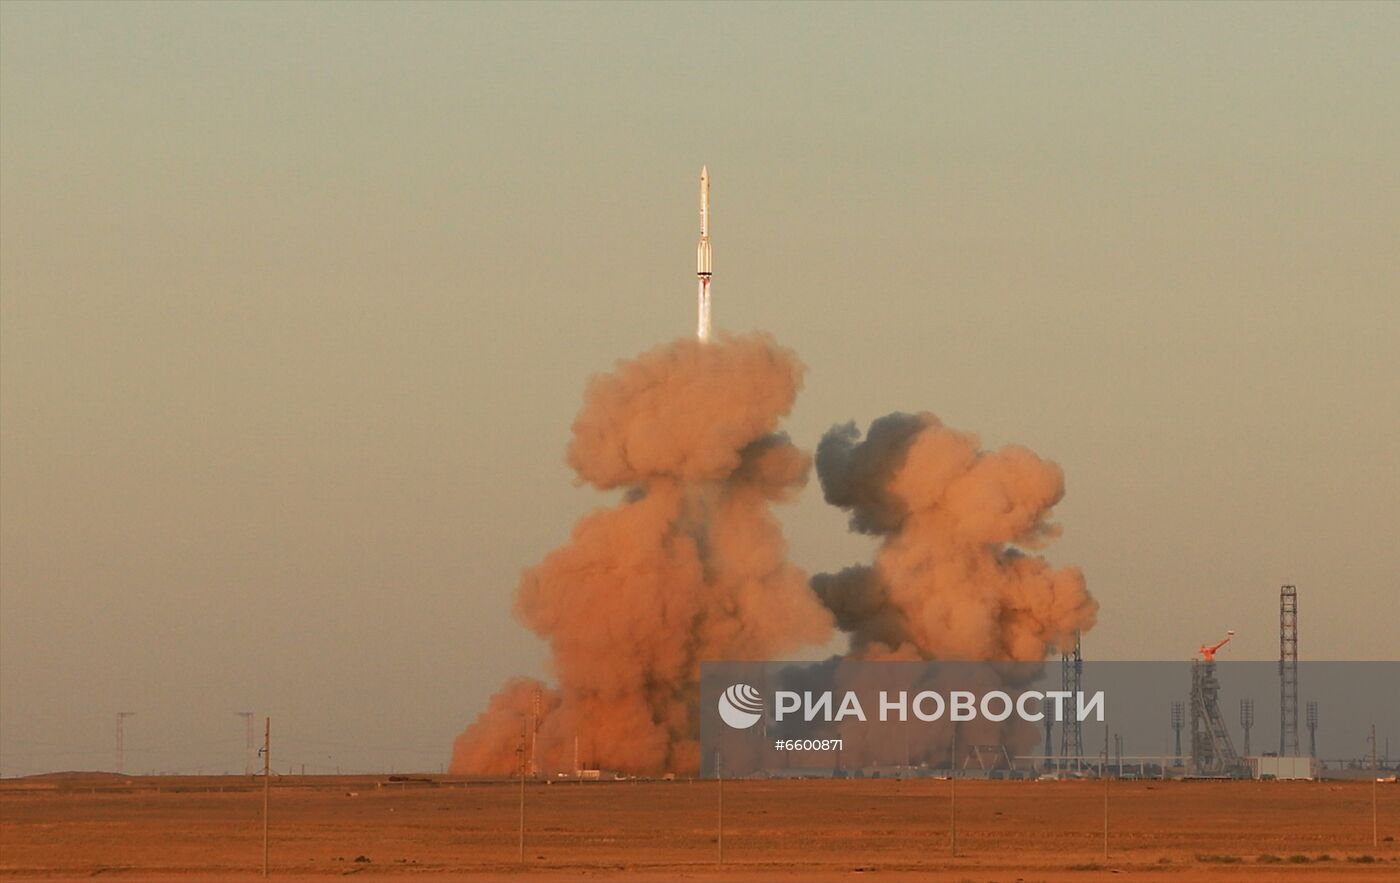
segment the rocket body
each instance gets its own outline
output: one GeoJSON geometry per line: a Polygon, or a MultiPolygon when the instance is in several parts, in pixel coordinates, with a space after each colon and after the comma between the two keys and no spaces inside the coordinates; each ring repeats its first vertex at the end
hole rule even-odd
{"type": "Polygon", "coordinates": [[[702,167],[699,190],[700,198],[700,237],[697,249],[697,269],[698,291],[697,314],[697,338],[703,342],[708,339],[710,331],[710,285],[712,273],[712,261],[709,234],[709,177],[707,167],[702,167]]]}

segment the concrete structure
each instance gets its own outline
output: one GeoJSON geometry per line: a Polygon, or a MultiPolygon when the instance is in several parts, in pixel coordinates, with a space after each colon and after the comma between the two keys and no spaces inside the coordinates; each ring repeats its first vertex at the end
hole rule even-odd
{"type": "Polygon", "coordinates": [[[1251,776],[1256,779],[1301,780],[1311,780],[1317,778],[1317,771],[1314,759],[1307,756],[1271,756],[1251,757],[1247,758],[1251,776]]]}

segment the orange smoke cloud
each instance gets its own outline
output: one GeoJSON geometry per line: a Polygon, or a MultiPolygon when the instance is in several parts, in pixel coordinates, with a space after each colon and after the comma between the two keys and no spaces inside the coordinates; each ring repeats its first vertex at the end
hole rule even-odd
{"type": "Polygon", "coordinates": [[[816,452],[817,470],[827,501],[849,511],[851,529],[883,537],[873,564],[813,577],[813,588],[836,617],[838,627],[852,635],[852,653],[862,658],[1040,661],[1051,649],[1072,643],[1074,633],[1092,627],[1098,609],[1078,568],[1053,569],[1043,558],[1026,554],[1056,536],[1059,528],[1046,520],[1064,491],[1062,470],[1026,449],[1012,445],[996,451],[982,451],[977,436],[946,427],[934,415],[894,413],[873,422],[863,441],[854,423],[835,427],[825,435],[816,452]]]}
{"type": "Polygon", "coordinates": [[[504,773],[516,770],[522,723],[537,724],[535,766],[542,772],[573,769],[575,745],[583,765],[642,774],[699,769],[698,685],[700,660],[765,659],[828,639],[832,618],[810,590],[806,575],[787,560],[785,539],[769,508],[805,485],[810,459],[775,430],[794,403],[803,369],[796,356],[766,335],[754,334],[701,343],[687,339],[652,351],[590,381],[568,450],[568,461],[580,478],[600,489],[627,488],[623,501],[583,517],[566,543],[524,574],[517,591],[516,613],[527,626],[550,642],[556,689],[519,679],[508,683],[454,745],[453,772],[504,773]]]}
{"type": "MultiPolygon", "coordinates": [[[[974,676],[993,679],[971,686],[966,669],[957,669],[950,683],[936,670],[920,679],[917,689],[1017,688],[1035,676],[1049,651],[1072,644],[1075,632],[1093,627],[1098,607],[1077,567],[1058,569],[1024,550],[1039,548],[1059,533],[1047,516],[1065,492],[1060,468],[1018,445],[984,452],[976,435],[945,427],[934,415],[894,413],[874,421],[863,439],[853,422],[830,429],[817,448],[816,466],[827,501],[850,512],[850,529],[882,538],[873,563],[813,577],[813,588],[851,638],[851,660],[952,660],[1033,663],[976,670],[974,676]]],[[[906,726],[870,729],[840,728],[856,755],[912,763],[966,763],[968,754],[952,757],[953,727],[906,726]]],[[[1038,727],[1014,718],[1000,723],[981,719],[958,725],[958,745],[984,744],[1020,754],[1038,745],[1038,727]]]]}
{"type": "MultiPolygon", "coordinates": [[[[851,635],[851,659],[1037,661],[1093,624],[1097,608],[1076,568],[1055,569],[1029,553],[1057,534],[1046,517],[1064,493],[1061,470],[1021,447],[982,451],[976,436],[947,428],[930,414],[893,414],[875,421],[863,440],[853,423],[833,428],[817,448],[817,467],[827,501],[849,511],[852,529],[883,538],[874,563],[808,579],[786,556],[786,543],[770,508],[805,485],[810,459],[776,430],[794,403],[803,370],[794,353],[759,333],[705,343],[685,340],[651,351],[591,380],[568,447],[567,460],[581,480],[601,490],[625,488],[623,500],[580,519],[567,542],[522,576],[514,612],[550,645],[555,688],[525,678],[510,681],[454,743],[452,772],[504,774],[520,768],[523,728],[534,727],[532,766],[543,775],[580,766],[643,774],[698,771],[698,685],[701,660],[767,660],[829,638],[833,622],[851,635]]],[[[926,730],[901,746],[907,756],[936,761],[952,734],[926,730]]],[[[1035,738],[1008,725],[964,736],[1017,747],[1035,738]]]]}

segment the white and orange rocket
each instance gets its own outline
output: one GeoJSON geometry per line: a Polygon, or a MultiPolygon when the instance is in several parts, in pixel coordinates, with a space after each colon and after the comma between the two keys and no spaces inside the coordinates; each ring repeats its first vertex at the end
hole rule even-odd
{"type": "Polygon", "coordinates": [[[700,341],[706,341],[709,337],[711,325],[710,286],[712,271],[711,247],[709,237],[709,177],[707,167],[702,167],[700,178],[700,237],[697,249],[698,308],[697,336],[700,341]]]}

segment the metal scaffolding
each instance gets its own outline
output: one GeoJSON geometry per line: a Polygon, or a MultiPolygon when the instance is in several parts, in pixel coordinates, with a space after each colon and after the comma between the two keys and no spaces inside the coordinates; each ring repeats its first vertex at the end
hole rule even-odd
{"type": "Polygon", "coordinates": [[[1196,775],[1219,776],[1236,774],[1241,764],[1219,707],[1219,684],[1213,659],[1196,659],[1192,662],[1191,723],[1192,774],[1196,775]]]}
{"type": "Polygon", "coordinates": [[[1281,698],[1280,703],[1280,756],[1299,756],[1298,709],[1298,674],[1297,591],[1295,585],[1283,585],[1280,592],[1280,654],[1279,667],[1281,698]]]}
{"type": "Polygon", "coordinates": [[[1180,767],[1182,760],[1182,749],[1181,734],[1185,724],[1184,703],[1180,701],[1172,701],[1171,706],[1171,724],[1175,738],[1175,751],[1176,765],[1180,767]]]}
{"type": "MultiPolygon", "coordinates": [[[[1082,691],[1083,662],[1082,658],[1080,633],[1076,632],[1072,655],[1062,655],[1062,689],[1076,698],[1082,691]]],[[[1071,757],[1078,758],[1083,756],[1083,742],[1082,725],[1075,715],[1061,724],[1061,749],[1060,754],[1063,762],[1071,757]]]]}

